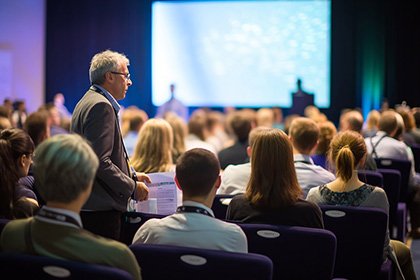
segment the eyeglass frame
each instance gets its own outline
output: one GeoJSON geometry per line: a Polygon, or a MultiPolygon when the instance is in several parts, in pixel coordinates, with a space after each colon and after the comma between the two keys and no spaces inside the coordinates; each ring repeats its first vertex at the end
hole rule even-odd
{"type": "Polygon", "coordinates": [[[110,71],[110,73],[115,74],[123,75],[127,81],[130,80],[131,80],[131,74],[129,73],[124,73],[120,72],[110,71]]]}

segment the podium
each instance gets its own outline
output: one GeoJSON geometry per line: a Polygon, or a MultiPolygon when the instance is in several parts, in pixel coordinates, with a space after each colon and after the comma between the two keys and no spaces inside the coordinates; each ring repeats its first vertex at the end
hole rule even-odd
{"type": "Polygon", "coordinates": [[[302,92],[297,92],[299,93],[293,93],[292,96],[292,106],[290,112],[290,114],[297,114],[303,116],[304,114],[304,110],[307,106],[312,105],[314,105],[314,96],[315,95],[302,92]]]}

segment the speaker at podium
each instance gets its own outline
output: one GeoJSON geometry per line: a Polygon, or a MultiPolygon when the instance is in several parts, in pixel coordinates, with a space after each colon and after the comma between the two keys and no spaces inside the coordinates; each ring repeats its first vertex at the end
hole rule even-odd
{"type": "Polygon", "coordinates": [[[292,94],[292,106],[290,112],[292,114],[297,114],[303,116],[304,114],[304,110],[307,106],[312,105],[314,105],[314,95],[304,91],[302,88],[302,81],[299,77],[297,80],[297,91],[293,93],[292,94]]]}

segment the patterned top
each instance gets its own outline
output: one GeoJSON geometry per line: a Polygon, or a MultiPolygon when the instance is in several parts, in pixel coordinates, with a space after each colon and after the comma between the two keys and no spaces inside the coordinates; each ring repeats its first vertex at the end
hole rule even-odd
{"type": "Polygon", "coordinates": [[[325,184],[319,187],[321,197],[325,200],[326,204],[331,205],[357,206],[360,206],[371,194],[375,187],[365,184],[364,185],[352,191],[346,192],[337,192],[330,190],[325,184]]]}

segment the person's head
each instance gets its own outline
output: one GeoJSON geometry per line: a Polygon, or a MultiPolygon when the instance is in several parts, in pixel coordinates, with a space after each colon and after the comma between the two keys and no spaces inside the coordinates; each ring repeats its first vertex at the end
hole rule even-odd
{"type": "Polygon", "coordinates": [[[43,110],[32,113],[28,116],[25,122],[24,126],[24,130],[29,134],[33,141],[35,145],[36,146],[37,146],[43,141],[49,138],[50,136],[50,132],[49,119],[48,112],[44,110],[43,110]]]}
{"type": "Polygon", "coordinates": [[[175,163],[180,156],[180,155],[184,153],[186,149],[185,144],[185,138],[187,134],[187,126],[184,120],[176,114],[171,112],[169,112],[164,115],[165,119],[170,125],[172,127],[173,133],[173,147],[172,154],[173,160],[175,163]]]}
{"type": "Polygon", "coordinates": [[[368,115],[366,121],[366,128],[370,130],[377,130],[378,128],[379,121],[380,117],[380,112],[376,110],[371,110],[368,115]]]}
{"type": "Polygon", "coordinates": [[[34,173],[40,195],[48,203],[62,203],[66,204],[81,199],[81,206],[88,199],[99,164],[99,161],[95,153],[86,141],[80,136],[76,134],[61,134],[50,138],[39,145],[35,150],[34,165],[34,173]]]}
{"type": "Polygon", "coordinates": [[[34,150],[34,145],[29,135],[23,130],[15,128],[0,130],[0,209],[0,216],[3,216],[7,218],[12,218],[13,216],[12,212],[16,201],[15,196],[15,187],[20,177],[23,177],[27,175],[30,166],[32,162],[32,157],[34,150]]]}
{"type": "Polygon", "coordinates": [[[124,99],[129,86],[131,86],[132,82],[129,76],[128,65],[129,67],[129,61],[127,57],[123,54],[109,50],[107,50],[97,54],[93,57],[91,61],[89,73],[90,79],[91,84],[97,84],[103,87],[110,92],[113,97],[118,100],[124,99]]]}
{"type": "Polygon", "coordinates": [[[193,113],[188,122],[188,133],[196,136],[200,139],[204,141],[208,136],[209,133],[207,129],[207,117],[205,113],[197,113],[195,114],[193,113]]]}
{"type": "Polygon", "coordinates": [[[403,107],[399,108],[398,107],[397,111],[401,116],[403,120],[404,124],[404,128],[405,132],[411,132],[416,126],[414,117],[411,111],[405,108],[401,108],[403,107]]]}
{"type": "Polygon", "coordinates": [[[332,122],[328,121],[327,122],[323,122],[318,124],[320,133],[319,135],[319,139],[318,144],[316,151],[317,154],[326,155],[330,145],[332,138],[336,135],[337,131],[336,127],[335,126],[332,122]]]}
{"type": "Polygon", "coordinates": [[[261,127],[251,132],[251,176],[245,192],[246,198],[254,205],[261,208],[279,208],[288,206],[296,202],[301,195],[301,189],[298,183],[293,158],[293,151],[291,143],[286,134],[278,129],[261,127]]]}
{"type": "Polygon", "coordinates": [[[379,122],[378,127],[380,131],[384,131],[386,133],[391,136],[394,136],[397,131],[398,127],[398,123],[397,119],[396,112],[391,110],[387,110],[382,113],[379,122]]]}
{"type": "Polygon", "coordinates": [[[328,158],[330,162],[335,168],[336,172],[336,176],[341,179],[345,182],[349,181],[355,171],[360,166],[364,164],[367,151],[365,142],[363,137],[361,134],[354,131],[349,130],[347,131],[341,132],[336,135],[331,142],[330,149],[328,154],[328,158]]]}
{"type": "Polygon", "coordinates": [[[416,127],[419,128],[420,128],[420,108],[413,108],[413,114],[415,121],[416,127]]]}
{"type": "Polygon", "coordinates": [[[5,129],[12,128],[12,125],[9,118],[1,116],[0,117],[0,131],[4,130],[5,129]]]}
{"type": "Polygon", "coordinates": [[[61,93],[57,93],[56,95],[55,93],[54,100],[54,104],[56,104],[58,106],[63,105],[65,102],[65,98],[63,94],[61,93]]]}
{"type": "Polygon", "coordinates": [[[253,126],[253,119],[249,117],[249,116],[246,112],[240,111],[235,111],[229,119],[229,126],[233,132],[236,137],[238,142],[242,143],[246,143],[248,139],[249,134],[253,126]]]}
{"type": "Polygon", "coordinates": [[[272,109],[270,108],[262,108],[257,111],[256,119],[257,117],[257,126],[272,127],[274,123],[274,114],[272,109]]]}
{"type": "Polygon", "coordinates": [[[121,116],[121,133],[124,138],[130,131],[134,131],[138,133],[141,127],[149,118],[146,112],[145,111],[140,109],[136,106],[129,106],[129,107],[123,110],[121,116]]]}
{"type": "Polygon", "coordinates": [[[363,117],[362,115],[359,111],[355,110],[348,110],[350,111],[345,111],[340,117],[340,131],[350,130],[355,131],[360,133],[362,129],[363,125],[363,117]]]}
{"type": "Polygon", "coordinates": [[[21,112],[25,112],[26,110],[26,105],[24,100],[16,100],[13,104],[14,111],[15,110],[21,112]]]}
{"type": "Polygon", "coordinates": [[[176,164],[175,179],[176,183],[183,193],[183,198],[207,198],[216,194],[216,190],[220,185],[221,181],[220,176],[220,165],[218,160],[212,152],[201,148],[196,148],[188,151],[181,155],[176,164]]]}
{"type": "Polygon", "coordinates": [[[137,141],[132,159],[132,163],[135,169],[140,172],[150,173],[155,172],[165,172],[169,171],[173,164],[172,157],[173,135],[172,128],[168,122],[163,119],[148,119],[142,126],[139,132],[137,141]]]}
{"type": "Polygon", "coordinates": [[[304,117],[300,117],[293,120],[289,129],[289,136],[294,148],[297,152],[301,154],[305,154],[309,155],[316,145],[317,145],[319,136],[319,129],[317,124],[313,120],[304,117]]]}

